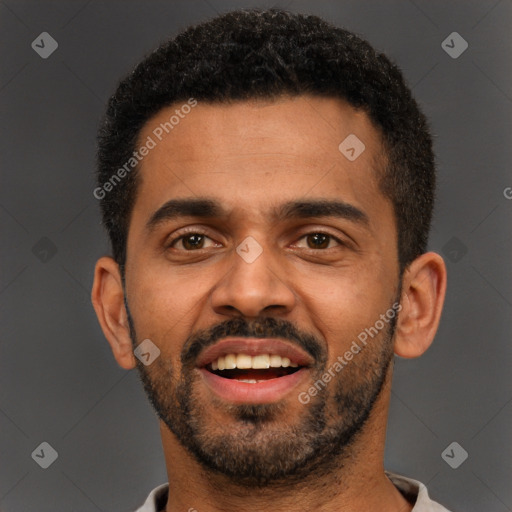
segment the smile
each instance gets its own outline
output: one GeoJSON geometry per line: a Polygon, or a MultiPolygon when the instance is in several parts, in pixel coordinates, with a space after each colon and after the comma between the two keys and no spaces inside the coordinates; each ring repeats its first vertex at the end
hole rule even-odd
{"type": "Polygon", "coordinates": [[[281,399],[300,383],[309,374],[309,368],[314,362],[312,358],[299,347],[286,340],[274,339],[236,338],[222,340],[214,345],[210,346],[199,355],[197,362],[197,368],[202,377],[203,381],[212,393],[225,400],[235,403],[265,403],[274,402],[281,399]]]}
{"type": "Polygon", "coordinates": [[[252,369],[210,370],[205,367],[199,369],[203,381],[212,393],[225,400],[235,404],[250,403],[271,403],[282,399],[301,383],[309,375],[308,367],[286,368],[252,369]]]}

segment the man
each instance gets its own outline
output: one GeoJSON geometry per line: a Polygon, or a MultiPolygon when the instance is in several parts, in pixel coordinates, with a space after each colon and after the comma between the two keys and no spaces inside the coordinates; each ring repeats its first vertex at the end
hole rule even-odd
{"type": "Polygon", "coordinates": [[[408,358],[420,356],[430,346],[438,326],[446,288],[446,270],[441,256],[426,251],[435,187],[434,159],[428,126],[397,68],[366,42],[315,17],[276,11],[234,11],[185,31],[153,52],[121,83],[111,100],[99,136],[98,196],[114,253],[97,261],[92,299],[101,325],[119,365],[129,370],[136,366],[149,399],[158,414],[169,482],[154,489],[140,511],[333,511],[418,512],[447,510],[430,500],[426,488],[418,482],[383,471],[384,446],[394,354],[408,358]]]}

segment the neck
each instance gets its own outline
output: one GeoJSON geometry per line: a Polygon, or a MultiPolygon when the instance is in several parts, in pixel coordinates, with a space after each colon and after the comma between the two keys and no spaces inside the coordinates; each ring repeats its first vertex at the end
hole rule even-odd
{"type": "Polygon", "coordinates": [[[332,462],[329,468],[324,467],[313,469],[308,476],[300,481],[282,481],[263,488],[245,487],[231,481],[228,477],[206,470],[185,450],[164,424],[160,424],[169,481],[169,497],[164,512],[219,512],[228,510],[270,512],[357,512],[361,510],[380,512],[409,512],[413,509],[384,474],[383,462],[387,414],[389,404],[392,364],[385,385],[366,424],[343,456],[332,462]]]}

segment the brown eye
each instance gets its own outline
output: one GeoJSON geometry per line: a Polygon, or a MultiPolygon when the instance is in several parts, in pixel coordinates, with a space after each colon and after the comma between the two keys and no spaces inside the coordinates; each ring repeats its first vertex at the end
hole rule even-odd
{"type": "Polygon", "coordinates": [[[315,233],[306,235],[308,243],[308,247],[312,249],[323,249],[328,248],[331,236],[323,233],[315,233]]]}
{"type": "Polygon", "coordinates": [[[330,234],[321,232],[312,232],[302,236],[299,240],[306,239],[306,246],[302,246],[303,248],[315,250],[323,250],[333,248],[337,246],[341,246],[345,245],[342,241],[330,234]],[[331,242],[336,243],[332,246],[331,242]]]}
{"type": "Polygon", "coordinates": [[[197,249],[202,247],[204,243],[204,239],[203,235],[197,234],[191,234],[186,236],[182,239],[182,243],[184,247],[188,250],[192,250],[197,249]]]}
{"type": "Polygon", "coordinates": [[[172,242],[171,247],[174,247],[180,243],[182,247],[177,247],[178,250],[182,248],[187,251],[191,251],[201,249],[203,249],[205,244],[205,239],[211,240],[206,235],[199,233],[188,233],[177,238],[172,242]]]}

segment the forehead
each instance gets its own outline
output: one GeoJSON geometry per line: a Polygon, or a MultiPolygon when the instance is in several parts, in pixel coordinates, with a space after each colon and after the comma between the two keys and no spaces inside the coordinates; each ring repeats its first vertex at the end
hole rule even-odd
{"type": "Polygon", "coordinates": [[[147,122],[139,135],[139,146],[145,144],[153,146],[139,164],[139,183],[132,222],[149,218],[158,207],[175,197],[184,198],[205,196],[214,197],[240,216],[255,217],[266,209],[304,196],[336,198],[368,210],[369,218],[374,210],[391,207],[378,189],[378,176],[385,164],[380,135],[365,113],[337,99],[300,96],[293,98],[281,98],[275,101],[246,101],[227,104],[217,104],[182,102],[163,109],[147,122]]]}

